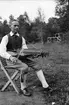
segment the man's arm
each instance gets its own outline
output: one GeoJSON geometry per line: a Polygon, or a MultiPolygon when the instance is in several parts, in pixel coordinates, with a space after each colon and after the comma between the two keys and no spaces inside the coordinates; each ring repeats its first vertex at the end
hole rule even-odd
{"type": "Polygon", "coordinates": [[[18,50],[18,57],[16,58],[19,58],[19,54],[20,55],[24,56],[24,52],[23,54],[24,50],[24,49],[28,49],[28,47],[27,47],[25,39],[22,37],[22,45],[21,49],[18,50]]]}
{"type": "Polygon", "coordinates": [[[1,42],[0,45],[0,56],[4,58],[9,59],[11,55],[7,52],[7,50],[6,46],[8,42],[8,36],[7,35],[3,37],[1,42]]]}
{"type": "Polygon", "coordinates": [[[7,52],[7,50],[6,46],[8,42],[8,36],[7,35],[3,37],[0,45],[0,56],[4,58],[9,59],[14,63],[18,62],[17,61],[17,58],[12,56],[12,55],[7,52]]]}

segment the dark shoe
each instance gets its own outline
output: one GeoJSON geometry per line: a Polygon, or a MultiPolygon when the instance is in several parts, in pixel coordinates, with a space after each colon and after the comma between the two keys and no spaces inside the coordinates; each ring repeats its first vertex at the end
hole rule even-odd
{"type": "Polygon", "coordinates": [[[43,91],[48,92],[52,92],[54,90],[50,87],[46,88],[43,88],[43,91]]]}
{"type": "Polygon", "coordinates": [[[23,94],[25,96],[31,96],[32,95],[28,90],[27,88],[26,88],[22,90],[21,89],[20,94],[23,94]]]}

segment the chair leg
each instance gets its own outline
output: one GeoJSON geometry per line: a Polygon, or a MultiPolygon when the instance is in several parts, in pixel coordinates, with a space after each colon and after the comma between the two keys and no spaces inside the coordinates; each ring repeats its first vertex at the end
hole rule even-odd
{"type": "MultiPolygon", "coordinates": [[[[3,91],[9,86],[10,82],[11,84],[10,80],[4,85],[4,87],[0,90],[3,91]]],[[[18,71],[14,71],[16,72],[11,76],[11,80],[13,80],[18,73],[18,71]]]]}
{"type": "MultiPolygon", "coordinates": [[[[12,80],[11,78],[3,66],[1,62],[0,60],[0,62],[1,68],[4,72],[9,80],[9,81],[12,85],[16,92],[19,94],[19,90],[15,84],[12,80]]],[[[2,89],[2,90],[6,90],[4,89],[6,88],[2,89]]],[[[13,77],[14,77],[14,76],[13,75],[13,77]]]]}
{"type": "Polygon", "coordinates": [[[17,76],[16,74],[15,81],[20,77],[20,73],[19,72],[17,76]]]}

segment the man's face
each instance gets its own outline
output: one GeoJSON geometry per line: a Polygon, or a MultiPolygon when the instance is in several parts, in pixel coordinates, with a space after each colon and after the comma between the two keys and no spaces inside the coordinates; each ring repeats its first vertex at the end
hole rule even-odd
{"type": "Polygon", "coordinates": [[[18,21],[13,21],[11,24],[11,30],[13,33],[17,33],[19,29],[19,25],[18,21]]]}

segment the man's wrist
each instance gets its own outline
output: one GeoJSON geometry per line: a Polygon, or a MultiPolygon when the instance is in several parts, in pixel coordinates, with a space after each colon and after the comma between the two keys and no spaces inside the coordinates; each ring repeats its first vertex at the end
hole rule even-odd
{"type": "Polygon", "coordinates": [[[9,60],[11,60],[12,55],[11,57],[10,55],[9,60]]]}

